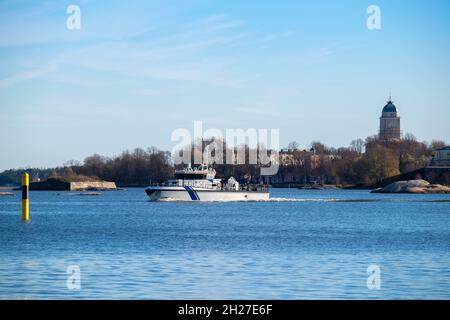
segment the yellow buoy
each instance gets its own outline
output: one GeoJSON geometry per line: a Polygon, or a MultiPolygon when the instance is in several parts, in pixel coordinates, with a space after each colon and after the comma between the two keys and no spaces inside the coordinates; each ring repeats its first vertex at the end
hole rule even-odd
{"type": "Polygon", "coordinates": [[[25,172],[22,177],[22,220],[24,221],[28,221],[29,219],[29,177],[28,173],[25,172]]]}

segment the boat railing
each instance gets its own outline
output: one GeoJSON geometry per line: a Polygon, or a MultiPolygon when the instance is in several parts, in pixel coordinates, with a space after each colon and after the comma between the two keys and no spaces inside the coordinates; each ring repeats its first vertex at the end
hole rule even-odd
{"type": "Polygon", "coordinates": [[[254,191],[265,192],[269,191],[269,186],[264,184],[245,184],[239,186],[240,191],[254,191]]]}
{"type": "Polygon", "coordinates": [[[168,183],[166,182],[150,182],[148,185],[148,186],[153,187],[161,187],[168,186],[168,183]]]}
{"type": "MultiPolygon", "coordinates": [[[[150,182],[149,185],[151,187],[165,187],[169,186],[174,187],[174,186],[183,187],[187,186],[194,187],[199,187],[209,189],[219,189],[209,184],[200,184],[190,181],[179,180],[177,183],[159,182],[150,182]]],[[[265,192],[269,191],[269,185],[263,184],[239,184],[239,190],[231,189],[227,189],[224,184],[224,187],[218,190],[237,191],[250,191],[265,192]]]]}

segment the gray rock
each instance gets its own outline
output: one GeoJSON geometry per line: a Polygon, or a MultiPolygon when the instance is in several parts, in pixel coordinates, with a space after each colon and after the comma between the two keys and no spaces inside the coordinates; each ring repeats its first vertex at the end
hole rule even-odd
{"type": "Polygon", "coordinates": [[[396,193],[405,192],[410,188],[415,188],[420,187],[418,188],[427,187],[430,183],[424,180],[409,180],[407,181],[400,181],[390,184],[383,188],[383,191],[390,193],[396,193]]]}
{"type": "Polygon", "coordinates": [[[450,187],[446,186],[438,185],[435,184],[433,185],[428,182],[424,180],[409,180],[407,181],[400,181],[392,183],[383,188],[379,188],[372,190],[372,193],[450,193],[450,187]]]}

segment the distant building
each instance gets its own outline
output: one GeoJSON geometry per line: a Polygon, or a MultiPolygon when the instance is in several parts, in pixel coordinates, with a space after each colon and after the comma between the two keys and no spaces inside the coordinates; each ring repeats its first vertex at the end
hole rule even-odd
{"type": "Polygon", "coordinates": [[[390,96],[389,100],[382,110],[382,115],[380,119],[379,139],[384,141],[393,140],[399,140],[401,137],[400,120],[400,116],[396,106],[395,106],[392,101],[390,96]]]}
{"type": "Polygon", "coordinates": [[[436,150],[435,151],[431,160],[430,166],[450,166],[450,146],[447,146],[436,150]]]}
{"type": "Polygon", "coordinates": [[[279,159],[278,164],[282,166],[292,166],[299,165],[301,161],[295,157],[295,151],[290,149],[281,149],[278,156],[279,159]]]}

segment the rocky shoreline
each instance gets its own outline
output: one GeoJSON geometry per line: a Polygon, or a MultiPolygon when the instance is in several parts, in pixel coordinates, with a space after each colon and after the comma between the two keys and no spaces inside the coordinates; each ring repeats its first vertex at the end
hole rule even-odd
{"type": "Polygon", "coordinates": [[[30,190],[33,191],[104,191],[117,190],[116,184],[114,182],[104,181],[70,181],[63,179],[54,178],[50,178],[44,181],[36,182],[32,182],[30,185],[30,190]]]}
{"type": "Polygon", "coordinates": [[[450,194],[450,187],[438,184],[431,184],[427,181],[423,180],[408,180],[406,181],[398,181],[390,184],[382,188],[378,188],[371,191],[373,193],[400,193],[423,194],[450,194]]]}

